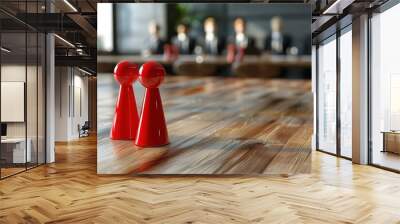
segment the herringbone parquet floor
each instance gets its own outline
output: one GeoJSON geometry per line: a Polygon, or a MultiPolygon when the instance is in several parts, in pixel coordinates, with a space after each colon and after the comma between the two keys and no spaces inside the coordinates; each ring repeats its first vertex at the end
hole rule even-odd
{"type": "Polygon", "coordinates": [[[57,163],[40,167],[10,178],[0,181],[0,223],[164,223],[172,224],[179,223],[361,223],[400,223],[400,175],[368,166],[351,165],[351,162],[318,152],[313,152],[312,174],[304,174],[287,177],[274,176],[270,177],[142,177],[116,176],[96,176],[96,139],[92,137],[80,141],[57,145],[57,163]]]}

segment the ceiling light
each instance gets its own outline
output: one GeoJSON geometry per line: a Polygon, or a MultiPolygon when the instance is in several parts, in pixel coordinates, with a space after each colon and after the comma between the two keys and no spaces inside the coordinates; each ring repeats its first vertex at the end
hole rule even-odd
{"type": "Polygon", "coordinates": [[[79,70],[84,73],[90,76],[93,75],[91,73],[78,67],[78,71],[79,70]]]}
{"type": "Polygon", "coordinates": [[[353,3],[356,0],[337,0],[327,8],[322,14],[326,15],[329,14],[337,14],[335,15],[341,14],[343,13],[343,9],[344,9],[353,3]]]}
{"type": "Polygon", "coordinates": [[[6,48],[2,47],[0,48],[2,52],[3,51],[7,53],[10,53],[12,51],[6,48]]]}
{"type": "Polygon", "coordinates": [[[73,11],[78,12],[78,11],[68,0],[64,0],[64,3],[68,5],[73,11]]]}
{"type": "Polygon", "coordinates": [[[60,36],[56,34],[53,35],[58,38],[58,39],[62,41],[66,44],[73,48],[75,48],[75,45],[65,39],[60,36]]]}
{"type": "Polygon", "coordinates": [[[78,55],[83,55],[86,53],[82,50],[84,49],[78,48],[77,47],[76,51],[78,55]]]}
{"type": "Polygon", "coordinates": [[[333,13],[331,11],[334,9],[338,10],[336,9],[338,8],[336,8],[338,4],[340,1],[341,0],[337,0],[325,10],[324,11],[322,14],[329,14],[333,13]]]}

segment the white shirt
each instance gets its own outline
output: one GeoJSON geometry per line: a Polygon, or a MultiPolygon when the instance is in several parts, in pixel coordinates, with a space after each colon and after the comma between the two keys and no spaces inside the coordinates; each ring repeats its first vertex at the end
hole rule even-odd
{"type": "Polygon", "coordinates": [[[282,52],[283,50],[283,37],[281,33],[279,32],[272,32],[271,37],[271,50],[272,50],[276,52],[282,52]]]}
{"type": "Polygon", "coordinates": [[[245,33],[237,33],[235,39],[236,45],[242,48],[247,48],[248,42],[248,38],[243,34],[245,33]]]}
{"type": "Polygon", "coordinates": [[[217,54],[218,52],[218,40],[215,35],[214,33],[206,33],[205,40],[205,44],[207,49],[213,54],[217,54]]]}
{"type": "Polygon", "coordinates": [[[180,42],[180,46],[183,50],[184,52],[188,52],[189,50],[189,41],[188,36],[184,33],[179,33],[177,36],[178,41],[180,42]]]}

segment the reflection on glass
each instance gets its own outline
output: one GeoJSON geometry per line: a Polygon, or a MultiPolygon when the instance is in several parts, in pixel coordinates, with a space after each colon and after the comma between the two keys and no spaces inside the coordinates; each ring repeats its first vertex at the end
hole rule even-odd
{"type": "Polygon", "coordinates": [[[400,83],[400,64],[398,58],[400,50],[400,34],[397,29],[392,28],[397,27],[400,20],[400,5],[397,5],[380,14],[373,15],[371,22],[372,31],[372,65],[371,96],[372,144],[372,163],[393,169],[400,170],[400,113],[399,109],[400,83]]]}
{"type": "Polygon", "coordinates": [[[333,37],[332,40],[322,45],[318,49],[318,102],[318,115],[319,119],[318,126],[318,149],[332,153],[336,153],[336,41],[333,37]]]}
{"type": "Polygon", "coordinates": [[[340,77],[340,103],[341,139],[341,147],[340,145],[341,155],[350,158],[352,157],[352,34],[351,30],[341,35],[340,40],[340,70],[341,68],[340,77]]]}

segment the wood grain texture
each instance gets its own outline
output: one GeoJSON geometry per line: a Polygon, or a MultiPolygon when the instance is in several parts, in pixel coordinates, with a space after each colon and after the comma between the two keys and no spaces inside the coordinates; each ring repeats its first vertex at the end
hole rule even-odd
{"type": "MultiPolygon", "coordinates": [[[[251,174],[255,175],[274,174],[282,174],[289,175],[301,172],[308,172],[310,168],[310,162],[313,100],[309,81],[299,80],[277,80],[220,78],[210,77],[204,78],[168,77],[161,89],[169,134],[170,144],[164,147],[143,149],[135,146],[133,141],[118,141],[110,140],[109,135],[118,87],[110,74],[99,74],[98,79],[98,88],[99,92],[98,105],[99,120],[98,159],[98,174],[251,174]]],[[[138,84],[134,87],[140,109],[143,89],[138,84]]]]}
{"type": "Polygon", "coordinates": [[[221,223],[237,224],[242,223],[278,223],[283,224],[302,223],[306,224],[319,223],[383,223],[387,224],[400,223],[400,179],[400,175],[372,167],[353,164],[349,161],[318,152],[312,152],[312,174],[301,174],[288,177],[277,176],[261,177],[144,177],[134,177],[127,175],[100,176],[96,174],[96,138],[90,137],[73,142],[56,145],[56,163],[42,166],[0,181],[0,224],[21,223],[126,223],[154,224],[221,223]]]}

